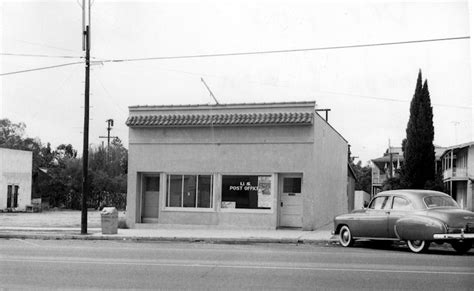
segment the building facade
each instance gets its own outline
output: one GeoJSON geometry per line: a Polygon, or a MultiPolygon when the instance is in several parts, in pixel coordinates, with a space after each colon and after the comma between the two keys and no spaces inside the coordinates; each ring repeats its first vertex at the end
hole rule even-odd
{"type": "Polygon", "coordinates": [[[25,211],[27,206],[31,204],[32,174],[32,152],[12,149],[0,148],[0,210],[25,211]]]}
{"type": "MultiPolygon", "coordinates": [[[[384,182],[390,178],[399,176],[399,171],[404,163],[404,155],[401,147],[394,147],[390,146],[383,155],[384,156],[371,160],[372,179],[372,183],[371,192],[372,196],[376,194],[382,190],[384,182]]],[[[435,157],[436,161],[435,166],[435,172],[438,173],[441,169],[441,155],[445,152],[445,147],[435,146],[435,157]]]]}
{"type": "Polygon", "coordinates": [[[130,115],[127,121],[129,128],[129,151],[127,205],[127,224],[131,227],[154,227],[166,225],[196,225],[220,228],[243,228],[274,229],[280,227],[294,227],[311,230],[331,222],[334,215],[347,212],[347,157],[348,143],[330,125],[315,112],[315,102],[162,106],[130,106],[130,115]]]}
{"type": "Polygon", "coordinates": [[[441,157],[443,174],[443,180],[446,190],[458,203],[462,208],[474,211],[474,206],[472,196],[474,189],[474,142],[471,142],[454,146],[447,148],[441,157]]]}

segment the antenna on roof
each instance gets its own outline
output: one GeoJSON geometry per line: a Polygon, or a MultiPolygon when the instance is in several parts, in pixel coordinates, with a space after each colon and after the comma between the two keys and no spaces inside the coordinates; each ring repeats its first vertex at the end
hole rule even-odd
{"type": "Polygon", "coordinates": [[[201,76],[201,80],[209,92],[211,96],[214,100],[217,103],[215,104],[219,104],[218,100],[216,98],[206,83],[202,77],[201,76]]]}

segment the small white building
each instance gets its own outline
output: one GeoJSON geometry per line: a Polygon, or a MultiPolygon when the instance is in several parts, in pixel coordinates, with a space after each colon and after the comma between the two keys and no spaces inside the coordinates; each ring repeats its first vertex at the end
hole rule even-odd
{"type": "Polygon", "coordinates": [[[357,190],[356,192],[355,190],[354,201],[354,209],[361,209],[365,207],[369,204],[371,197],[371,195],[370,194],[366,192],[361,190],[357,190]]]}
{"type": "Polygon", "coordinates": [[[26,206],[31,204],[32,174],[32,152],[28,151],[0,148],[0,210],[9,209],[20,211],[26,210],[26,206]]]}

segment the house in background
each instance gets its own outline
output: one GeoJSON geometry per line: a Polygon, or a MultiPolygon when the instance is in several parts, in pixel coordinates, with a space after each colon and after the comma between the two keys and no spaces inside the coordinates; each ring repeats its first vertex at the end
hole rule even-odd
{"type": "Polygon", "coordinates": [[[401,147],[389,147],[386,151],[383,156],[375,159],[371,160],[372,180],[371,194],[374,195],[381,191],[384,182],[390,178],[398,176],[397,172],[403,164],[404,160],[402,149],[401,147]]]}
{"type": "MultiPolygon", "coordinates": [[[[394,147],[390,146],[386,151],[383,156],[375,159],[371,160],[372,177],[372,181],[371,194],[372,196],[382,191],[383,183],[387,180],[392,177],[398,177],[398,171],[404,163],[404,157],[403,152],[401,147],[394,147]]],[[[435,160],[436,158],[435,172],[440,172],[442,167],[441,162],[441,156],[444,152],[446,148],[435,145],[435,160]]]]}
{"type": "Polygon", "coordinates": [[[473,211],[474,206],[472,197],[474,190],[474,142],[470,142],[446,148],[441,157],[443,174],[443,180],[446,190],[458,203],[463,208],[473,211]]]}
{"type": "Polygon", "coordinates": [[[315,102],[285,102],[275,103],[157,106],[132,106],[126,123],[129,128],[129,146],[127,208],[127,226],[135,228],[171,227],[175,225],[193,225],[208,228],[236,228],[273,229],[281,227],[293,227],[311,230],[330,223],[335,215],[347,212],[348,175],[347,170],[348,143],[331,125],[315,112],[315,102]]]}
{"type": "Polygon", "coordinates": [[[0,148],[0,210],[22,211],[26,210],[27,206],[31,204],[32,188],[32,152],[28,151],[0,148]]]}

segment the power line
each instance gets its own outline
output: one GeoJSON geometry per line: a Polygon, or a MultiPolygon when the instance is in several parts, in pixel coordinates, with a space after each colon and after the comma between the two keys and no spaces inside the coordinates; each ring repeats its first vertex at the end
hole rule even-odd
{"type": "Polygon", "coordinates": [[[47,44],[36,42],[27,41],[14,38],[5,36],[7,37],[6,38],[19,42],[24,43],[31,45],[44,47],[48,48],[52,48],[58,50],[73,52],[76,52],[76,50],[69,49],[60,47],[54,46],[47,44]]]}
{"type": "MultiPolygon", "coordinates": [[[[351,96],[359,98],[370,99],[374,100],[383,101],[397,102],[406,103],[411,102],[411,100],[390,98],[384,97],[380,97],[364,95],[348,93],[340,92],[328,91],[324,90],[320,90],[317,92],[324,93],[337,95],[346,96],[351,96]]],[[[455,105],[447,104],[433,103],[430,105],[440,107],[447,107],[463,109],[470,109],[473,107],[471,106],[455,105]]]]}
{"type": "Polygon", "coordinates": [[[0,55],[8,56],[12,56],[29,57],[36,57],[55,58],[72,58],[76,59],[85,58],[82,56],[78,56],[60,55],[53,55],[35,54],[29,54],[11,53],[0,53],[0,55]]]}
{"type": "MultiPolygon", "coordinates": [[[[379,43],[338,46],[334,46],[310,48],[279,50],[244,52],[221,53],[217,54],[184,55],[178,56],[169,56],[127,59],[112,59],[99,61],[102,63],[111,63],[128,62],[152,60],[182,59],[216,57],[237,56],[252,55],[286,53],[291,53],[324,50],[343,49],[356,48],[382,46],[397,45],[419,43],[442,41],[450,41],[455,40],[470,39],[470,36],[463,36],[461,37],[441,38],[420,40],[393,42],[379,43]]],[[[71,63],[54,66],[12,72],[0,74],[0,76],[15,74],[39,70],[41,70],[82,63],[80,62],[74,62],[76,63],[71,63]]],[[[75,58],[82,58],[84,57],[66,56],[38,55],[17,54],[9,53],[2,53],[2,55],[28,56],[41,57],[75,58]]]]}
{"type": "Polygon", "coordinates": [[[82,64],[84,62],[74,62],[72,63],[68,63],[57,65],[45,67],[35,68],[26,70],[16,71],[5,73],[0,74],[0,76],[10,75],[15,74],[23,73],[35,71],[44,70],[61,67],[78,64],[82,64]]]}
{"type": "Polygon", "coordinates": [[[104,60],[103,62],[113,63],[114,62],[131,62],[138,61],[157,60],[180,59],[200,58],[215,57],[240,56],[247,55],[273,54],[284,53],[291,53],[312,51],[327,50],[341,49],[358,48],[366,47],[385,46],[396,45],[431,42],[444,41],[460,40],[465,39],[469,39],[471,36],[464,36],[460,37],[443,38],[431,39],[417,40],[409,41],[391,42],[379,43],[365,44],[361,44],[338,46],[317,47],[313,48],[290,49],[280,50],[257,51],[245,52],[232,52],[228,53],[206,54],[191,55],[171,56],[152,57],[142,58],[116,59],[104,60]]]}

